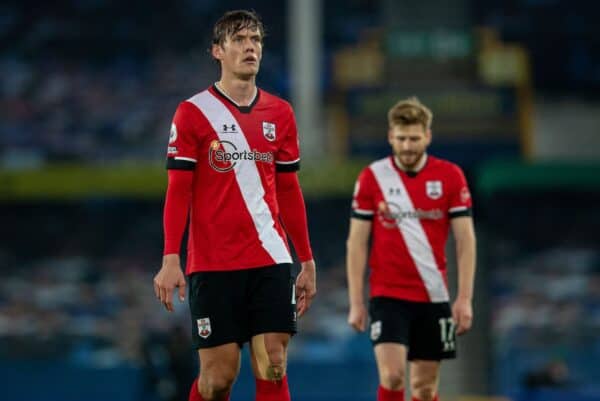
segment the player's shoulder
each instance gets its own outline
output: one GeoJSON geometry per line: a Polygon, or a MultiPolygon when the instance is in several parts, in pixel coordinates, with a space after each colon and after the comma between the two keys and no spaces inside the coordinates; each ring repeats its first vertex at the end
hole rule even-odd
{"type": "Polygon", "coordinates": [[[189,97],[180,103],[180,105],[191,110],[197,110],[201,109],[200,105],[202,101],[202,99],[206,97],[211,95],[209,88],[203,89],[205,90],[200,91],[189,97]]]}
{"type": "Polygon", "coordinates": [[[263,105],[268,107],[272,107],[277,109],[291,112],[293,109],[290,103],[284,99],[279,96],[262,89],[259,89],[260,93],[260,100],[263,105]]]}
{"type": "Polygon", "coordinates": [[[180,121],[183,120],[189,120],[190,122],[201,123],[205,122],[204,113],[202,109],[202,98],[210,94],[209,93],[208,89],[201,91],[186,99],[179,102],[176,111],[175,119],[180,121]]]}
{"type": "Polygon", "coordinates": [[[196,113],[200,111],[199,104],[199,100],[208,93],[208,89],[206,89],[201,91],[194,94],[186,99],[180,101],[177,107],[177,112],[188,113],[196,113]]]}
{"type": "Polygon", "coordinates": [[[429,168],[436,171],[441,174],[451,176],[459,175],[463,175],[462,168],[457,164],[448,160],[429,155],[428,154],[428,159],[427,164],[429,168]]]}
{"type": "Polygon", "coordinates": [[[386,157],[379,159],[376,160],[370,163],[370,164],[364,169],[370,171],[371,173],[382,170],[393,170],[393,167],[391,163],[391,156],[386,156],[386,157]]]}
{"type": "Polygon", "coordinates": [[[428,155],[428,165],[434,168],[452,171],[462,171],[461,167],[457,164],[446,159],[439,158],[434,156],[428,155]]]}
{"type": "Polygon", "coordinates": [[[359,179],[363,180],[368,179],[373,179],[375,174],[379,173],[383,170],[387,170],[391,168],[390,160],[389,156],[374,161],[369,164],[363,168],[359,174],[359,179]]]}

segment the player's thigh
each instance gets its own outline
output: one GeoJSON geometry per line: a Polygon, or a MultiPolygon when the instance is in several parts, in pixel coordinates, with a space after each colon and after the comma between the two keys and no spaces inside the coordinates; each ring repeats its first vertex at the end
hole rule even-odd
{"type": "Polygon", "coordinates": [[[377,366],[380,382],[383,386],[389,389],[397,389],[403,387],[406,368],[407,349],[405,345],[394,343],[380,343],[374,346],[374,350],[377,366]]]}
{"type": "Polygon", "coordinates": [[[403,387],[406,368],[406,361],[409,344],[409,337],[414,311],[411,302],[385,297],[375,297],[370,300],[369,306],[370,324],[370,338],[374,347],[380,382],[387,389],[397,390],[403,387]]]}
{"type": "Polygon", "coordinates": [[[255,377],[265,380],[279,380],[286,374],[287,358],[287,349],[291,335],[288,333],[264,333],[253,336],[250,343],[251,364],[255,377]]]}
{"type": "Polygon", "coordinates": [[[375,297],[370,300],[369,305],[370,328],[369,332],[372,345],[376,346],[381,343],[394,343],[403,345],[409,347],[409,337],[412,321],[412,311],[408,302],[400,300],[384,297],[375,297]]]}
{"type": "Polygon", "coordinates": [[[243,344],[248,338],[247,305],[246,301],[247,271],[243,270],[233,271],[201,272],[192,274],[189,279],[189,301],[192,324],[192,342],[194,347],[198,349],[212,348],[231,343],[243,344]]]}
{"type": "Polygon", "coordinates": [[[410,362],[410,372],[409,376],[410,378],[411,392],[417,399],[424,400],[432,399],[437,394],[440,374],[440,361],[422,360],[414,360],[410,362]]]}
{"type": "Polygon", "coordinates": [[[248,316],[249,338],[266,333],[282,333],[292,335],[297,332],[296,319],[296,302],[294,294],[295,283],[291,271],[291,264],[280,264],[256,269],[249,272],[248,297],[248,316]]]}
{"type": "Polygon", "coordinates": [[[238,343],[229,343],[213,347],[198,349],[200,364],[200,385],[214,385],[216,382],[218,386],[226,387],[231,385],[239,373],[241,356],[240,348],[238,343]]]}
{"type": "Polygon", "coordinates": [[[456,354],[455,327],[450,307],[448,303],[426,303],[426,304],[415,304],[416,315],[413,320],[410,332],[409,352],[408,357],[409,360],[439,361],[443,359],[454,359],[456,354]]]}

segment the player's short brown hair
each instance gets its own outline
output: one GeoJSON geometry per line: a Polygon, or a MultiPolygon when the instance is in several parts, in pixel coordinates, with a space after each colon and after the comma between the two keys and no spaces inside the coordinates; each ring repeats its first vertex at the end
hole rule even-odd
{"type": "Polygon", "coordinates": [[[429,130],[431,127],[433,115],[430,109],[421,103],[417,97],[412,97],[398,101],[389,111],[388,118],[389,127],[392,128],[395,126],[405,126],[419,124],[423,126],[425,130],[429,130]]]}
{"type": "Polygon", "coordinates": [[[252,10],[233,10],[225,13],[215,24],[213,30],[212,44],[222,45],[228,36],[230,36],[243,29],[258,30],[263,39],[265,35],[265,30],[259,15],[252,10]]]}

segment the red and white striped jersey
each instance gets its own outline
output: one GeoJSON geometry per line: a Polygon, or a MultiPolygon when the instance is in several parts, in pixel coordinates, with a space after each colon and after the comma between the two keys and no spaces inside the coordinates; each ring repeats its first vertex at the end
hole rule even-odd
{"type": "Polygon", "coordinates": [[[297,130],[293,111],[289,103],[258,88],[254,101],[248,106],[238,106],[216,87],[213,86],[180,104],[173,119],[167,156],[167,168],[194,170],[194,175],[190,217],[186,273],[215,270],[236,270],[292,262],[285,233],[280,222],[275,183],[275,171],[296,171],[299,167],[299,148],[297,130]]]}
{"type": "Polygon", "coordinates": [[[445,246],[448,237],[450,218],[471,215],[472,199],[461,167],[447,161],[426,155],[427,159],[422,169],[417,172],[408,173],[399,169],[392,156],[376,161],[362,171],[356,183],[352,207],[352,217],[372,220],[372,243],[369,260],[371,297],[382,296],[418,302],[444,302],[449,300],[447,285],[445,246]]]}

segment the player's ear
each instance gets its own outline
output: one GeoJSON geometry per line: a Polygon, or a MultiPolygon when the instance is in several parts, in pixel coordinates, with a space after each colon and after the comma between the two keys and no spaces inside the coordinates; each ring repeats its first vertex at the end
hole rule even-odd
{"type": "Polygon", "coordinates": [[[390,127],[388,130],[387,136],[388,142],[391,146],[393,143],[393,129],[390,127]]]}
{"type": "Polygon", "coordinates": [[[213,58],[217,60],[221,60],[222,58],[223,53],[223,49],[221,45],[221,44],[216,43],[218,44],[212,44],[211,50],[211,54],[213,58]]]}
{"type": "Polygon", "coordinates": [[[432,138],[432,133],[431,129],[427,129],[425,133],[425,138],[427,147],[431,142],[432,138]]]}

